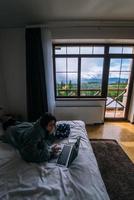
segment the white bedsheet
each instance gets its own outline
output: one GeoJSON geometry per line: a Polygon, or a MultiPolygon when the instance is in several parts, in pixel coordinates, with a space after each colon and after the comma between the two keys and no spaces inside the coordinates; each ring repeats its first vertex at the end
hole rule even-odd
{"type": "Polygon", "coordinates": [[[47,163],[37,164],[31,163],[27,163],[22,160],[18,152],[11,146],[7,144],[0,143],[0,200],[63,200],[110,200],[107,193],[99,171],[95,157],[93,153],[92,148],[89,142],[85,128],[84,122],[80,121],[67,121],[71,126],[71,133],[68,139],[62,141],[62,143],[66,143],[75,141],[77,136],[81,136],[82,137],[78,156],[69,168],[62,167],[56,166],[56,160],[52,160],[51,162],[47,163]]]}

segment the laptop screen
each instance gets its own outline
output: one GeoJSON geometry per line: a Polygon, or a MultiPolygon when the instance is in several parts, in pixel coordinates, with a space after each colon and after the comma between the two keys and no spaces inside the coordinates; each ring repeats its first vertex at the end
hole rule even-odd
{"type": "Polygon", "coordinates": [[[77,156],[78,154],[80,141],[80,137],[78,137],[77,140],[73,145],[74,146],[70,145],[64,145],[64,146],[61,153],[60,154],[58,158],[57,163],[58,164],[62,166],[66,166],[69,167],[70,165],[77,156]]]}
{"type": "Polygon", "coordinates": [[[77,157],[79,149],[80,141],[81,137],[78,137],[77,140],[73,146],[70,156],[68,163],[68,168],[76,157],[77,157]]]}

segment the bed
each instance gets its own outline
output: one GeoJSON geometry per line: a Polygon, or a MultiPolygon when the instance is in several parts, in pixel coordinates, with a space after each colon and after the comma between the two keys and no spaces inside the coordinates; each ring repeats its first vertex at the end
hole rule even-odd
{"type": "Polygon", "coordinates": [[[69,123],[71,128],[71,132],[69,138],[63,140],[58,143],[65,143],[75,142],[77,136],[81,136],[81,140],[79,152],[78,156],[71,165],[70,168],[60,167],[56,165],[56,159],[40,164],[31,163],[27,163],[20,158],[19,152],[9,145],[4,143],[0,142],[0,199],[3,200],[67,200],[110,200],[108,195],[103,181],[101,177],[95,157],[90,143],[87,136],[85,125],[83,121],[60,121],[57,123],[69,123]]]}

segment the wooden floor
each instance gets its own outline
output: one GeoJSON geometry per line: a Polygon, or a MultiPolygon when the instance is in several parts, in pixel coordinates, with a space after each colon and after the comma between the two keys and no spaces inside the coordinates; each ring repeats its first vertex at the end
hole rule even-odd
{"type": "Polygon", "coordinates": [[[127,154],[129,157],[133,162],[134,164],[134,124],[133,124],[126,122],[106,122],[102,125],[90,125],[86,126],[86,127],[88,134],[89,138],[100,139],[114,139],[118,141],[118,142],[127,154]]]}

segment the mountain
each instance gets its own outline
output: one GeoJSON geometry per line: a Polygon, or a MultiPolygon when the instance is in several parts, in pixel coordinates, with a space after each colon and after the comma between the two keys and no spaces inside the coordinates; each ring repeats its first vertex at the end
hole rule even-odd
{"type": "MultiPolygon", "coordinates": [[[[82,79],[82,82],[88,83],[86,82],[92,83],[90,82],[95,83],[100,83],[101,81],[101,79],[97,78],[93,78],[89,79],[86,78],[82,79]]],[[[119,79],[117,78],[109,78],[109,84],[116,83],[118,83],[119,81],[119,79]]],[[[127,83],[128,81],[128,79],[124,78],[120,78],[120,81],[122,83],[127,83]]]]}
{"type": "Polygon", "coordinates": [[[128,81],[128,79],[126,78],[120,78],[120,80],[117,78],[110,78],[109,81],[110,85],[112,83],[118,83],[120,81],[122,83],[127,83],[128,81]]]}
{"type": "MultiPolygon", "coordinates": [[[[82,82],[85,83],[101,83],[101,79],[100,76],[96,76],[92,77],[88,77],[82,78],[82,82]]],[[[61,73],[60,76],[57,77],[57,81],[60,85],[61,82],[65,83],[66,81],[65,80],[65,76],[61,76],[63,75],[61,73]]],[[[109,77],[109,84],[116,83],[118,83],[119,82],[119,78],[115,77],[111,77],[110,79],[109,77]]],[[[72,76],[71,79],[72,84],[77,84],[77,80],[75,76],[72,76]]],[[[120,78],[120,82],[122,83],[127,83],[128,81],[128,79],[126,78],[120,78]]],[[[69,78],[68,82],[70,80],[69,78]]]]}

